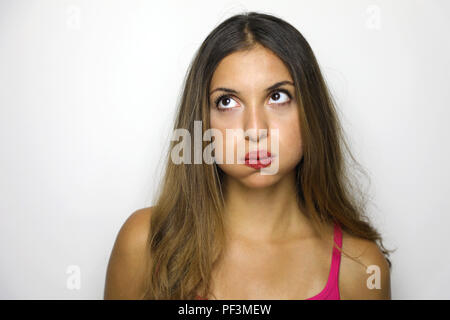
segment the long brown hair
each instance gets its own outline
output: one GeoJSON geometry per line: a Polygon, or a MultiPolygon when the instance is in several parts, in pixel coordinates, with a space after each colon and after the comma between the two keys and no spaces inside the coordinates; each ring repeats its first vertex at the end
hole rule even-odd
{"type": "MultiPolygon", "coordinates": [[[[193,134],[195,120],[202,121],[202,132],[210,128],[208,92],[211,78],[219,62],[226,56],[237,51],[248,50],[259,44],[274,52],[286,65],[294,81],[299,112],[304,157],[297,166],[297,199],[315,228],[323,235],[326,226],[337,221],[343,230],[355,236],[378,242],[390,266],[389,251],[384,248],[380,233],[373,227],[365,214],[367,198],[354,173],[359,171],[364,177],[368,176],[351,154],[331,96],[313,52],[308,43],[299,31],[290,24],[275,16],[254,12],[248,12],[233,16],[218,25],[207,37],[197,51],[189,67],[178,106],[174,129],[186,129],[193,134]]],[[[194,299],[197,293],[207,297],[213,265],[223,252],[225,235],[223,225],[224,202],[223,187],[223,171],[215,164],[174,164],[170,159],[170,152],[177,142],[172,140],[165,161],[166,165],[163,179],[159,187],[156,202],[152,209],[148,243],[150,256],[143,299],[194,299]]],[[[190,143],[193,155],[194,143],[190,143]]],[[[203,148],[208,144],[203,140],[203,148]]]]}

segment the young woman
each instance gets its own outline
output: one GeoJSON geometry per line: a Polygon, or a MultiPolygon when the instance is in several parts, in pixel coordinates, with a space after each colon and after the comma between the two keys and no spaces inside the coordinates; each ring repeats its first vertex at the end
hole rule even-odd
{"type": "MultiPolygon", "coordinates": [[[[198,164],[176,163],[168,158],[164,179],[154,206],[136,211],[126,221],[118,234],[108,266],[104,299],[390,299],[390,270],[389,251],[383,247],[381,236],[365,216],[365,198],[351,178],[354,172],[347,170],[345,150],[355,163],[344,137],[333,102],[312,50],[306,40],[292,25],[272,15],[251,12],[231,17],[215,28],[202,43],[189,69],[174,128],[187,129],[194,137],[194,121],[202,121],[202,133],[211,128],[226,135],[226,129],[241,129],[249,134],[229,140],[235,155],[238,143],[243,143],[248,159],[255,155],[257,164],[219,161],[198,164]],[[276,159],[278,167],[275,174],[261,174],[262,169],[276,159]],[[267,150],[259,147],[262,142],[267,142],[267,150]],[[277,151],[270,149],[276,139],[277,151]]],[[[214,150],[215,160],[227,154],[224,145],[214,150]]],[[[192,153],[194,143],[190,143],[192,153]]]]}

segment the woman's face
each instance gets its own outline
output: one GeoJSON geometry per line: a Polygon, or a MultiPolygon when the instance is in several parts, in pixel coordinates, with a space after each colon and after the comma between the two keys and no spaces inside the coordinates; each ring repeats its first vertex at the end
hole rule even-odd
{"type": "Polygon", "coordinates": [[[229,176],[239,181],[249,187],[264,187],[274,184],[287,174],[291,172],[300,161],[303,155],[298,111],[292,77],[283,62],[271,51],[258,45],[249,51],[235,52],[227,56],[220,62],[213,75],[210,86],[210,94],[209,99],[211,128],[219,130],[224,138],[223,147],[215,150],[216,159],[218,155],[224,160],[217,165],[229,176]],[[271,159],[278,166],[275,174],[261,174],[260,169],[237,163],[237,148],[239,142],[245,146],[244,154],[250,151],[265,149],[279,159],[271,159]],[[235,136],[226,142],[226,129],[241,129],[245,133],[249,128],[258,130],[248,131],[248,135],[235,136]],[[234,155],[233,163],[228,165],[226,155],[226,146],[227,142],[231,145],[234,155]],[[270,130],[278,128],[278,139],[270,130]],[[278,142],[278,153],[270,148],[278,142]],[[267,91],[270,87],[279,82],[284,83],[267,91]],[[224,88],[234,90],[234,92],[223,90],[224,88]],[[266,129],[260,133],[260,129],[266,129]]]}

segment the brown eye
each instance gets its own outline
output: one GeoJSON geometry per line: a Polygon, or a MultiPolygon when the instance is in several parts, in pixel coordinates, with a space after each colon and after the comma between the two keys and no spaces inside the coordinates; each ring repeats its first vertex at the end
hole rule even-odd
{"type": "Polygon", "coordinates": [[[221,102],[226,102],[222,105],[227,106],[229,104],[231,99],[228,97],[226,97],[222,99],[221,102]]]}
{"type": "Polygon", "coordinates": [[[216,108],[220,110],[221,111],[228,111],[228,110],[233,108],[234,106],[232,102],[234,99],[227,95],[223,95],[218,98],[215,101],[216,108]]]}
{"type": "MultiPolygon", "coordinates": [[[[276,91],[271,95],[271,99],[273,99],[275,104],[284,104],[290,101],[290,96],[288,93],[281,91],[276,91]]],[[[270,102],[269,100],[269,104],[271,104],[270,102]]]]}

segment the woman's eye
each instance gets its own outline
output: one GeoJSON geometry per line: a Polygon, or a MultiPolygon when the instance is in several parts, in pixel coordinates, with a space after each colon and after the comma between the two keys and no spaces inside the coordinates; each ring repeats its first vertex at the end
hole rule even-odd
{"type": "Polygon", "coordinates": [[[229,96],[220,96],[216,101],[216,107],[221,111],[226,111],[227,109],[231,109],[236,105],[233,105],[232,101],[236,102],[229,96]]]}
{"type": "MultiPolygon", "coordinates": [[[[276,91],[270,96],[275,102],[272,103],[278,104],[284,104],[289,102],[290,100],[290,95],[284,92],[280,91],[276,91]]],[[[270,99],[268,104],[273,104],[271,103],[270,103],[270,99]]]]}
{"type": "MultiPolygon", "coordinates": [[[[215,104],[216,108],[220,111],[228,111],[234,109],[234,107],[238,105],[237,103],[231,96],[227,95],[221,95],[223,96],[219,96],[215,101],[215,104]]],[[[291,100],[291,95],[287,92],[279,90],[272,93],[270,96],[269,104],[283,105],[288,104],[291,100]],[[271,103],[270,100],[274,100],[271,103]]]]}

